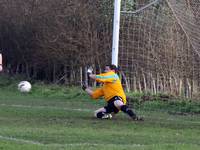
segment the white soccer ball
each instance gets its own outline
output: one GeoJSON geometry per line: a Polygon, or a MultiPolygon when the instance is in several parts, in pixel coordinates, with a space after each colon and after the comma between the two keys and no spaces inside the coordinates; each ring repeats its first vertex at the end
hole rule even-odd
{"type": "Polygon", "coordinates": [[[18,90],[21,92],[30,92],[31,88],[31,86],[30,82],[26,81],[21,81],[18,85],[18,90]]]}

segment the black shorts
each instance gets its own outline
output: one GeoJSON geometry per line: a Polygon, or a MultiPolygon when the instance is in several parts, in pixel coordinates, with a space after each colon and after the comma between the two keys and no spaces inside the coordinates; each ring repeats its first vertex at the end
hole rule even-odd
{"type": "Polygon", "coordinates": [[[119,110],[116,106],[115,108],[114,102],[117,100],[123,101],[122,100],[122,98],[118,96],[116,96],[112,98],[108,101],[107,106],[103,107],[106,109],[106,113],[110,113],[114,112],[115,114],[119,112],[119,110]]]}

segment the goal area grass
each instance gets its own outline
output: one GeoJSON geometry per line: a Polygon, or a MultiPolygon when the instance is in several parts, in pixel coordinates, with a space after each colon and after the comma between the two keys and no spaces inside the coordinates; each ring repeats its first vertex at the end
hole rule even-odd
{"type": "Polygon", "coordinates": [[[34,84],[30,93],[20,93],[17,89],[16,83],[12,82],[3,83],[1,80],[0,95],[0,149],[5,150],[89,150],[126,150],[130,149],[139,150],[200,150],[200,116],[196,107],[200,105],[194,105],[178,103],[171,103],[155,101],[145,102],[140,105],[135,105],[135,111],[140,115],[144,116],[145,121],[141,122],[131,121],[127,116],[120,112],[115,118],[108,120],[102,120],[94,118],[93,115],[93,111],[105,105],[104,100],[94,101],[79,88],[75,87],[67,88],[63,86],[53,85],[34,84]],[[179,113],[181,109],[177,108],[185,108],[185,104],[195,108],[195,113],[179,113]]]}

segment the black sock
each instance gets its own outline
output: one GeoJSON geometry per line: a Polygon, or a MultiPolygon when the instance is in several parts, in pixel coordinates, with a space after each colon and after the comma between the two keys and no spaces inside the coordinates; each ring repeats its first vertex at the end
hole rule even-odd
{"type": "Polygon", "coordinates": [[[135,119],[136,118],[136,114],[129,108],[127,107],[129,106],[124,105],[122,106],[121,107],[121,111],[122,111],[127,114],[132,118],[135,119]]]}

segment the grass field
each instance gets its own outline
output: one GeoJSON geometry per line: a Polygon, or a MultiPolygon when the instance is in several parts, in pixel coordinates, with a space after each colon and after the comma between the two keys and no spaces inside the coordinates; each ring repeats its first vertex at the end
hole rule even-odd
{"type": "Polygon", "coordinates": [[[137,122],[131,121],[128,117],[121,113],[115,118],[111,120],[98,120],[93,117],[93,111],[98,108],[104,105],[104,101],[97,102],[93,101],[86,95],[73,89],[59,89],[59,87],[49,88],[39,86],[39,89],[37,86],[33,87],[33,91],[28,94],[21,94],[11,85],[6,88],[0,88],[0,150],[127,150],[131,149],[138,150],[200,150],[200,115],[173,115],[164,109],[157,109],[153,110],[152,104],[146,104],[146,107],[137,107],[137,113],[145,117],[145,122],[137,122]],[[147,109],[149,105],[152,109],[147,109]]]}

